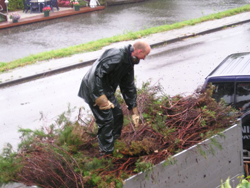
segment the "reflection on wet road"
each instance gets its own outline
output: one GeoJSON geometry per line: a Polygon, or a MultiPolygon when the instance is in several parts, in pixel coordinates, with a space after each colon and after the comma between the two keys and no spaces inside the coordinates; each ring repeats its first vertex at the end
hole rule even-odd
{"type": "Polygon", "coordinates": [[[36,53],[67,47],[95,40],[122,34],[133,31],[136,31],[151,27],[187,20],[229,9],[239,7],[249,3],[247,0],[237,0],[225,1],[209,0],[211,1],[203,0],[148,0],[144,2],[124,5],[108,7],[104,10],[80,15],[57,19],[24,26],[17,27],[9,29],[0,30],[0,62],[7,62],[36,53]]]}

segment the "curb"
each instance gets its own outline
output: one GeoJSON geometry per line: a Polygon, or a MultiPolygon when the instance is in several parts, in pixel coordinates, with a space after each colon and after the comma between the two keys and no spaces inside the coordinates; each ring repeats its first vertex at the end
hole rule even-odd
{"type": "MultiPolygon", "coordinates": [[[[75,64],[48,71],[41,73],[36,74],[18,79],[13,80],[1,83],[0,84],[0,88],[6,87],[18,84],[29,81],[46,77],[54,75],[60,73],[83,67],[88,66],[94,63],[97,59],[96,58],[88,61],[85,61],[75,64]]],[[[150,45],[152,48],[155,47],[176,42],[192,37],[200,35],[202,35],[214,32],[219,31],[225,28],[225,27],[229,27],[246,23],[250,22],[250,18],[246,20],[237,22],[229,24],[224,25],[219,27],[217,27],[203,31],[191,34],[186,35],[181,37],[177,37],[169,40],[164,40],[161,42],[157,42],[150,45]]]]}

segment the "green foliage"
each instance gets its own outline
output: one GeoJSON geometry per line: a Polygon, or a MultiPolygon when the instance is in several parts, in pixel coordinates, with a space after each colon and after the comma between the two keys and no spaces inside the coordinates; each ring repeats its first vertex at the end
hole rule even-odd
{"type": "MultiPolygon", "coordinates": [[[[238,184],[236,188],[249,188],[250,186],[250,182],[245,179],[243,179],[241,183],[239,185],[238,184]]],[[[225,188],[226,188],[226,187],[225,186],[225,188]]]]}
{"type": "Polygon", "coordinates": [[[53,137],[57,134],[54,131],[54,127],[52,124],[50,127],[50,132],[48,133],[43,132],[45,131],[44,128],[39,129],[35,130],[19,128],[18,132],[21,133],[21,137],[22,141],[19,145],[18,148],[21,149],[25,148],[28,149],[31,147],[32,147],[32,142],[33,144],[34,140],[44,140],[53,139],[53,137]]]}
{"type": "MultiPolygon", "coordinates": [[[[230,183],[230,179],[229,176],[225,182],[225,188],[231,188],[230,183]]],[[[221,188],[224,188],[222,179],[221,182],[221,188]]]]}
{"type": "Polygon", "coordinates": [[[123,185],[121,180],[118,179],[114,176],[116,175],[107,175],[109,176],[105,176],[104,179],[103,181],[103,179],[98,182],[97,185],[98,188],[104,188],[109,187],[122,188],[123,185]]]}
{"type": "Polygon", "coordinates": [[[102,159],[104,158],[98,159],[96,157],[94,158],[93,159],[93,160],[88,162],[84,164],[84,170],[87,171],[95,170],[99,168],[103,168],[107,165],[106,160],[102,159]]]}
{"type": "Polygon", "coordinates": [[[30,149],[31,143],[32,145],[34,139],[34,135],[32,134],[35,132],[30,129],[25,129],[19,128],[18,132],[21,133],[21,137],[22,141],[18,146],[18,148],[24,148],[24,147],[28,149],[29,147],[30,149]]]}
{"type": "Polygon", "coordinates": [[[61,131],[60,132],[58,140],[58,144],[61,145],[65,144],[69,146],[70,145],[79,145],[81,144],[80,139],[80,138],[73,134],[72,133],[72,132],[74,128],[73,126],[67,125],[68,126],[64,126],[66,127],[61,131]]]}
{"type": "Polygon", "coordinates": [[[224,133],[220,132],[216,134],[218,135],[218,136],[225,139],[226,137],[224,133]]]}
{"type": "Polygon", "coordinates": [[[132,154],[130,155],[135,155],[146,154],[144,153],[148,154],[153,150],[151,150],[153,146],[152,146],[152,142],[149,142],[151,141],[147,139],[143,139],[140,141],[132,141],[130,147],[130,151],[128,151],[132,154]]]}
{"type": "Polygon", "coordinates": [[[143,172],[152,170],[153,164],[149,162],[142,161],[141,162],[139,158],[136,163],[135,162],[136,168],[133,170],[138,173],[140,172],[143,172]]]}
{"type": "Polygon", "coordinates": [[[7,63],[3,62],[0,62],[0,67],[2,67],[6,66],[7,63]]]}
{"type": "Polygon", "coordinates": [[[71,108],[70,104],[68,104],[67,111],[62,113],[61,116],[60,114],[56,121],[57,124],[60,125],[71,124],[70,118],[73,111],[74,112],[76,109],[76,107],[71,108]]]}
{"type": "Polygon", "coordinates": [[[18,154],[12,151],[12,147],[10,144],[6,144],[8,145],[3,149],[3,152],[1,156],[0,157],[0,173],[1,171],[0,180],[0,186],[7,183],[14,181],[16,179],[15,174],[21,170],[22,166],[19,162],[21,161],[15,157],[18,156],[16,155],[18,154]]]}
{"type": "Polygon", "coordinates": [[[124,127],[130,123],[130,121],[129,117],[126,117],[125,115],[123,122],[124,120],[124,127]]]}
{"type": "Polygon", "coordinates": [[[92,176],[91,174],[91,178],[90,181],[86,182],[89,184],[93,186],[95,186],[99,184],[97,183],[101,181],[101,177],[95,174],[93,174],[92,176]]]}
{"type": "Polygon", "coordinates": [[[200,154],[201,155],[205,158],[207,158],[206,153],[202,148],[200,144],[198,144],[197,147],[197,149],[200,154]]]}
{"type": "Polygon", "coordinates": [[[218,148],[220,150],[224,149],[223,148],[221,144],[220,144],[216,138],[210,138],[211,142],[211,144],[218,148]]]}
{"type": "MultiPolygon", "coordinates": [[[[223,148],[221,144],[220,144],[216,138],[212,137],[210,138],[209,138],[211,142],[209,145],[209,150],[206,152],[209,152],[213,154],[213,155],[215,154],[215,150],[213,146],[217,147],[219,150],[222,150],[223,148]]],[[[202,146],[202,144],[198,144],[197,147],[198,152],[204,157],[207,158],[205,150],[203,150],[201,146],[202,146]]]]}
{"type": "Polygon", "coordinates": [[[23,1],[21,0],[9,0],[8,9],[10,11],[18,10],[19,9],[23,9],[24,8],[23,1]]]}
{"type": "Polygon", "coordinates": [[[201,108],[203,112],[203,119],[206,119],[204,120],[211,118],[216,118],[215,115],[215,111],[208,110],[207,107],[208,106],[205,106],[201,107],[201,108]]]}
{"type": "Polygon", "coordinates": [[[142,161],[141,162],[139,158],[136,163],[135,162],[136,167],[134,171],[138,173],[140,172],[144,172],[145,173],[145,177],[148,181],[149,179],[149,173],[152,172],[153,168],[153,164],[149,162],[142,161]]]}
{"type": "Polygon", "coordinates": [[[127,145],[123,140],[116,140],[114,144],[115,149],[116,148],[113,153],[114,156],[118,158],[123,158],[124,157],[123,154],[122,154],[118,151],[122,151],[127,150],[128,146],[127,145]]]}
{"type": "Polygon", "coordinates": [[[85,177],[86,180],[87,178],[86,185],[88,187],[99,187],[97,188],[111,187],[122,188],[123,186],[122,181],[118,179],[113,175],[108,175],[104,177],[99,176],[96,174],[92,174],[90,175],[85,177]]]}
{"type": "MultiPolygon", "coordinates": [[[[6,149],[4,154],[0,159],[0,170],[8,168],[13,170],[4,174],[0,174],[0,182],[8,182],[14,179],[18,181],[30,181],[31,183],[45,187],[56,185],[55,187],[73,187],[76,183],[85,187],[122,187],[122,180],[138,172],[146,172],[146,178],[154,165],[161,161],[165,160],[164,165],[175,164],[176,160],[170,156],[192,145],[194,141],[198,143],[206,138],[210,135],[216,133],[218,126],[214,121],[213,109],[221,109],[217,115],[224,126],[219,126],[220,129],[228,127],[234,120],[234,116],[224,121],[225,115],[230,109],[219,105],[205,94],[201,94],[196,98],[192,96],[188,97],[183,97],[179,95],[172,97],[165,95],[162,91],[159,85],[150,86],[150,82],[146,82],[141,89],[138,89],[138,105],[139,113],[144,113],[140,127],[135,129],[127,120],[128,125],[124,126],[120,137],[114,142],[115,148],[112,156],[99,157],[99,148],[98,141],[96,137],[96,127],[93,120],[83,120],[80,115],[81,109],[79,111],[78,119],[74,121],[70,121],[72,110],[68,105],[68,110],[60,115],[53,125],[38,130],[24,129],[20,129],[22,142],[19,146],[17,153],[11,153],[11,149],[6,149]],[[210,119],[204,119],[206,126],[201,127],[198,117],[202,117],[204,111],[209,115],[210,119]],[[222,110],[222,117],[219,117],[222,110]],[[197,122],[193,121],[197,118],[197,122]]],[[[212,139],[211,144],[211,152],[214,152],[213,146],[220,147],[220,145],[217,141],[212,139]]],[[[120,105],[127,116],[128,112],[126,103],[120,105]]],[[[202,154],[201,145],[197,145],[202,154]]],[[[41,112],[41,120],[44,116],[41,112]]],[[[203,156],[207,155],[204,151],[203,156]]],[[[195,92],[195,96],[199,95],[195,92]]]]}
{"type": "Polygon", "coordinates": [[[84,0],[78,0],[80,7],[84,7],[88,5],[88,2],[84,0]]]}
{"type": "Polygon", "coordinates": [[[125,103],[124,102],[124,100],[121,93],[120,89],[117,89],[117,93],[116,91],[115,96],[119,104],[125,103]]]}
{"type": "Polygon", "coordinates": [[[129,175],[128,174],[123,172],[121,175],[121,179],[125,179],[129,178],[129,175]]]}
{"type": "Polygon", "coordinates": [[[172,165],[177,163],[177,160],[170,155],[164,162],[164,166],[172,165]]]}
{"type": "MultiPolygon", "coordinates": [[[[237,178],[240,179],[240,183],[235,187],[238,188],[249,188],[250,186],[250,182],[247,180],[250,178],[249,176],[245,178],[242,178],[245,176],[242,176],[237,178]]],[[[223,181],[222,179],[221,181],[221,188],[232,188],[230,184],[230,177],[229,176],[225,182],[224,184],[223,181]]]]}
{"type": "Polygon", "coordinates": [[[153,124],[152,122],[153,126],[153,129],[157,132],[163,132],[164,134],[164,131],[161,131],[166,127],[165,122],[167,118],[167,115],[163,115],[163,117],[161,114],[157,114],[155,119],[154,120],[153,124]]]}
{"type": "Polygon", "coordinates": [[[119,180],[115,180],[116,184],[115,182],[116,188],[122,188],[123,186],[123,182],[119,180]]]}

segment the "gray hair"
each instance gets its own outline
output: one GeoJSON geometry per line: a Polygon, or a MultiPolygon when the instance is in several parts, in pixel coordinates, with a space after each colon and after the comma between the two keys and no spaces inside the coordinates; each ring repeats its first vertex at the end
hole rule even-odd
{"type": "Polygon", "coordinates": [[[134,49],[141,49],[142,51],[146,51],[149,46],[146,42],[142,40],[140,40],[136,41],[133,45],[134,49]]]}

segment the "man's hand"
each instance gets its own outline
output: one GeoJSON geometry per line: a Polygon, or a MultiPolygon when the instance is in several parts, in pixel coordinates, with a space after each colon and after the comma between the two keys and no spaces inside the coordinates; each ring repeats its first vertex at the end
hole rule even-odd
{"type": "Polygon", "coordinates": [[[133,124],[134,122],[136,129],[139,125],[139,115],[134,115],[136,114],[132,115],[132,116],[133,124]]]}
{"type": "Polygon", "coordinates": [[[98,105],[100,110],[107,110],[113,108],[114,108],[114,104],[110,102],[104,94],[102,95],[95,100],[95,105],[98,105]]]}
{"type": "Polygon", "coordinates": [[[139,119],[140,121],[139,115],[138,108],[136,107],[132,109],[132,119],[134,124],[136,128],[139,126],[139,119]]]}

